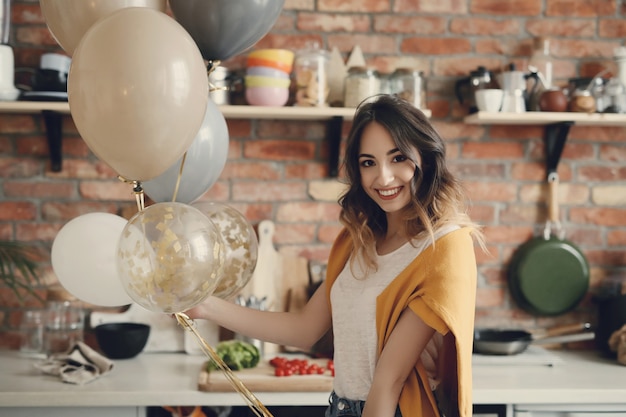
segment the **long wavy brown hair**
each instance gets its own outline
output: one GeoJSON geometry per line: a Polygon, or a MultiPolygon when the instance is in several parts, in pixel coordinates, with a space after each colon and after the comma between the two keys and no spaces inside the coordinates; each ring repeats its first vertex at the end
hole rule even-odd
{"type": "Polygon", "coordinates": [[[357,109],[347,141],[344,160],[344,166],[348,187],[338,201],[341,206],[340,221],[347,229],[353,240],[357,257],[351,257],[351,264],[360,256],[367,268],[377,269],[375,258],[376,239],[386,236],[387,228],[386,213],[370,198],[362,187],[359,165],[360,144],[363,131],[370,123],[377,122],[389,132],[395,144],[402,154],[415,163],[416,167],[414,176],[410,185],[412,197],[411,202],[401,211],[408,237],[412,239],[425,232],[434,243],[434,232],[445,224],[453,224],[475,228],[473,234],[484,248],[483,239],[478,225],[471,221],[466,210],[466,197],[463,187],[447,167],[445,143],[423,112],[404,100],[391,95],[380,95],[361,104],[357,109]],[[421,156],[421,165],[417,153],[421,156]]]}

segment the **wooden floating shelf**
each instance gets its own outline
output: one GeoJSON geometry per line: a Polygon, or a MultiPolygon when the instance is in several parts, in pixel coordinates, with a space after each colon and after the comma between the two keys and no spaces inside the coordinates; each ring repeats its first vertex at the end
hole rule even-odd
{"type": "Polygon", "coordinates": [[[502,113],[478,112],[465,117],[464,122],[468,124],[514,125],[544,125],[565,122],[572,122],[577,125],[592,126],[626,126],[626,114],[592,113],[560,112],[535,112],[513,113],[502,113]]]}

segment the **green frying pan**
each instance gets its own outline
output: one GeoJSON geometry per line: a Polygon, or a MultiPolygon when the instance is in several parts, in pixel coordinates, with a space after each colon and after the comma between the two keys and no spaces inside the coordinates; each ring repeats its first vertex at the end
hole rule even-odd
{"type": "Polygon", "coordinates": [[[574,309],[585,296],[589,286],[589,265],[584,255],[578,247],[571,242],[563,238],[559,220],[557,194],[558,176],[555,172],[548,177],[549,191],[549,220],[546,225],[543,236],[537,236],[520,246],[514,254],[508,268],[508,280],[511,296],[521,308],[533,314],[551,316],[562,314],[574,309]],[[552,227],[557,228],[557,237],[552,234],[552,227]]]}

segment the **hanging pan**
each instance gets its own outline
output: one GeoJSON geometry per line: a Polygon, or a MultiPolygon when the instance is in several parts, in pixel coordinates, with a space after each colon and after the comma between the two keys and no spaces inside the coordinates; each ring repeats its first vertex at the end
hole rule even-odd
{"type": "Polygon", "coordinates": [[[558,195],[558,175],[555,170],[548,175],[548,188],[549,192],[548,207],[549,217],[544,230],[543,236],[536,236],[519,247],[514,254],[508,268],[508,280],[511,296],[521,308],[533,314],[549,316],[553,316],[565,313],[575,308],[585,296],[589,286],[589,268],[587,260],[579,248],[571,242],[565,239],[559,220],[558,195]]]}

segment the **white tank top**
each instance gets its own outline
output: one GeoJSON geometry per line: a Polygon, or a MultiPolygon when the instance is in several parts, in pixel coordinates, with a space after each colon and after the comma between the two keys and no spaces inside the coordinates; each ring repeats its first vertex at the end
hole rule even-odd
{"type": "MultiPolygon", "coordinates": [[[[356,279],[365,276],[359,262],[354,262],[354,277],[348,261],[332,286],[330,296],[332,307],[335,376],[333,388],[338,396],[353,400],[366,400],[372,383],[376,362],[377,342],[376,319],[376,298],[430,243],[429,237],[414,241],[413,245],[407,243],[391,253],[377,257],[378,271],[369,273],[366,278],[356,279]]],[[[429,375],[432,389],[438,385],[436,368],[438,349],[441,345],[442,336],[436,332],[421,357],[429,375]]],[[[457,226],[445,226],[434,235],[436,239],[458,228],[457,226]]]]}

